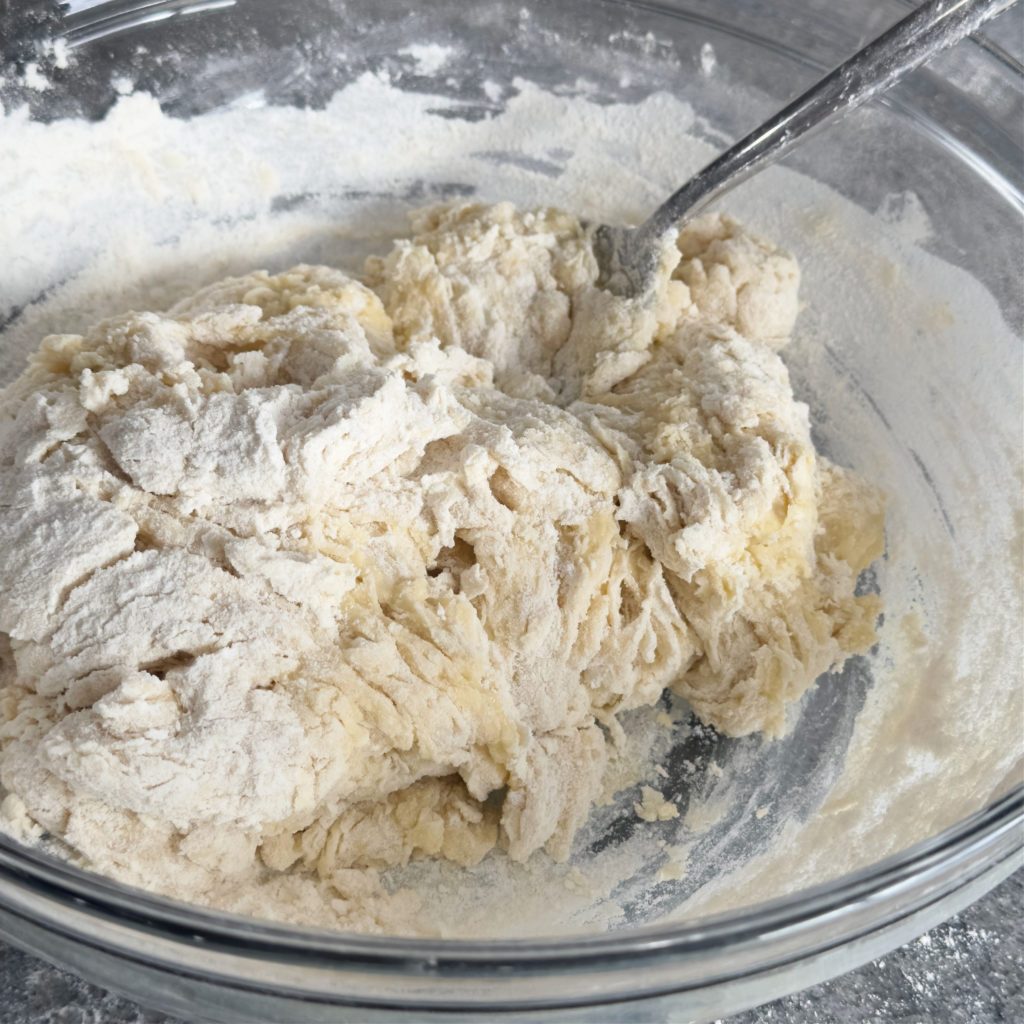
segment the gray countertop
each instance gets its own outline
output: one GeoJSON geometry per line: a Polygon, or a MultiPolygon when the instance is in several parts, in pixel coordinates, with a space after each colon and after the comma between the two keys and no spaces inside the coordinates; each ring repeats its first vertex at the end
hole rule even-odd
{"type": "MultiPolygon", "coordinates": [[[[971,907],[910,944],[837,979],[729,1018],[728,1024],[948,1024],[1017,1024],[1024,1019],[1024,871],[1016,873],[971,907]]],[[[0,1024],[182,1024],[175,1018],[149,1010],[89,984],[9,946],[0,944],[0,1024]]]]}

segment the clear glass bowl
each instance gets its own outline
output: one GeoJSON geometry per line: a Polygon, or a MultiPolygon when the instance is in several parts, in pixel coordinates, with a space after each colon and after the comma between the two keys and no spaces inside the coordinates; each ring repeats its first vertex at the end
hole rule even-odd
{"type": "MultiPolygon", "coordinates": [[[[807,695],[786,739],[769,745],[681,729],[656,752],[670,775],[662,787],[684,812],[655,835],[689,842],[688,872],[668,881],[633,825],[634,789],[594,813],[571,862],[583,872],[609,847],[634,852],[635,870],[614,889],[622,915],[607,935],[581,935],[575,924],[525,938],[458,941],[361,936],[304,930],[187,907],[86,873],[0,836],[0,936],[140,1001],[182,1015],[224,1020],[454,1019],[469,1013],[589,1020],[712,1019],[843,972],[918,934],[980,895],[1022,863],[1020,579],[1014,551],[1020,502],[1022,192],[1022,71],[996,34],[946,54],[877,103],[801,147],[786,163],[872,214],[872,230],[902,232],[922,251],[980,281],[990,298],[958,294],[963,279],[950,270],[948,302],[878,332],[888,313],[879,291],[922,280],[917,263],[889,270],[853,236],[822,235],[822,219],[800,218],[799,199],[782,199],[774,217],[757,206],[757,178],[728,201],[801,256],[811,303],[787,357],[798,393],[811,404],[819,448],[881,482],[889,495],[888,556],[880,571],[890,638],[807,695]],[[812,308],[822,288],[839,295],[826,309],[812,308]],[[698,832],[690,814],[717,808],[698,832]],[[817,261],[823,236],[834,255],[817,261]]],[[[187,119],[229,106],[265,104],[317,108],[364,71],[382,71],[409,90],[459,100],[463,118],[487,118],[526,80],[565,94],[585,90],[595,103],[635,103],[661,89],[691,103],[710,142],[735,137],[908,9],[894,0],[842,6],[820,0],[711,0],[421,4],[219,1],[36,4],[4,9],[4,109],[25,103],[36,121],[100,117],[116,102],[123,79],[156,96],[167,113],[187,119]],[[409,46],[436,43],[449,50],[441,68],[409,58],[409,46]]],[[[72,329],[77,311],[65,278],[22,280],[10,251],[0,261],[11,272],[0,292],[0,378],[18,373],[21,355],[45,330],[72,329]]],[[[81,238],[88,197],[68,191],[68,279],[95,260],[104,240],[81,238]]],[[[386,236],[405,210],[437,195],[408,180],[390,183],[378,211],[386,236]]],[[[292,194],[276,196],[277,209],[338,213],[329,196],[292,194]]],[[[295,242],[291,258],[328,259],[335,252],[312,234],[295,242]]],[[[448,189],[500,200],[476,180],[447,182],[448,189]]],[[[0,200],[10,211],[29,194],[29,176],[0,200]]]]}

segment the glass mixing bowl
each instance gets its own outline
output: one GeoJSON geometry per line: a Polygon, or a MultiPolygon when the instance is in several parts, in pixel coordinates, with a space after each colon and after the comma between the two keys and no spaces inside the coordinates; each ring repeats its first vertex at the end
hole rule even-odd
{"type": "MultiPolygon", "coordinates": [[[[108,987],[171,1013],[218,1020],[464,1019],[467,1013],[581,1020],[706,1019],[736,1011],[848,970],[913,937],[976,898],[1022,863],[1020,491],[1023,70],[993,36],[967,42],[792,154],[785,172],[766,172],[722,202],[801,257],[808,307],[786,356],[798,395],[810,404],[819,449],[881,483],[888,495],[887,558],[865,586],[880,586],[887,603],[881,643],[809,692],[783,741],[730,740],[685,723],[685,708],[666,697],[659,708],[630,716],[626,731],[668,774],[658,785],[680,808],[679,820],[635,828],[636,785],[594,812],[569,865],[585,875],[618,855],[627,866],[610,887],[617,913],[607,934],[583,934],[591,907],[567,897],[562,921],[496,938],[430,940],[329,933],[240,918],[181,904],[111,882],[0,835],[0,936],[108,987]],[[652,723],[660,711],[685,724],[659,734],[652,723]],[[667,848],[679,850],[686,869],[665,873],[667,848]]],[[[0,147],[0,220],[47,201],[47,216],[22,217],[23,235],[0,256],[0,378],[9,380],[41,336],[128,305],[134,285],[99,295],[88,274],[108,254],[112,228],[92,216],[90,199],[120,188],[120,160],[145,151],[149,141],[114,135],[110,158],[83,182],[74,154],[44,147],[47,128],[105,116],[125,92],[149,93],[184,126],[222,110],[324,109],[335,94],[368,72],[433,100],[435,117],[487,122],[531,84],[624,111],[663,90],[693,107],[694,151],[681,152],[676,182],[651,177],[630,200],[638,217],[699,162],[700,145],[733,139],[907,10],[895,0],[838,5],[821,0],[671,0],[476,4],[242,0],[81,3],[3,6],[1,103],[40,124],[40,154],[0,147]]],[[[445,175],[455,158],[439,141],[414,175],[402,168],[373,194],[271,185],[264,205],[219,225],[241,239],[212,258],[208,277],[297,259],[352,264],[401,228],[406,210],[451,195],[506,199],[504,168],[530,166],[549,179],[552,200],[600,218],[591,198],[559,194],[561,155],[543,132],[526,131],[513,152],[476,154],[478,174],[445,175]],[[292,216],[287,244],[263,239],[263,226],[292,216]]],[[[209,225],[188,197],[161,196],[162,235],[152,252],[209,225]]],[[[610,139],[601,173],[644,157],[610,139]]],[[[492,916],[486,872],[459,880],[492,916]]],[[[405,879],[426,886],[453,878],[414,864],[405,879]]],[[[524,900],[536,874],[518,882],[524,900]]],[[[138,216],[126,193],[124,219],[138,216]]]]}

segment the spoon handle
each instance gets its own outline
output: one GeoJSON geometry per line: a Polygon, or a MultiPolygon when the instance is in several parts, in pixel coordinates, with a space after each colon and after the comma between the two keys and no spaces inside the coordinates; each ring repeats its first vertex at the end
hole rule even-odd
{"type": "Polygon", "coordinates": [[[660,237],[685,215],[692,215],[710,201],[789,149],[792,145],[840,111],[853,108],[891,85],[898,79],[936,53],[976,30],[983,22],[1012,5],[1017,0],[929,0],[855,54],[770,119],[718,157],[672,195],[655,212],[639,230],[648,238],[660,237]]]}

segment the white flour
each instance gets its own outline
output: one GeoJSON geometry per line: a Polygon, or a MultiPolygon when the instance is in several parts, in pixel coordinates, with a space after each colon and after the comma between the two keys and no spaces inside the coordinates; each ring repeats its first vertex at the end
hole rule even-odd
{"type": "MultiPolygon", "coordinates": [[[[0,195],[7,197],[0,218],[0,251],[11,254],[0,287],[0,320],[23,307],[4,335],[5,350],[23,356],[48,332],[73,331],[128,308],[164,308],[213,280],[262,265],[273,272],[300,260],[357,269],[368,251],[385,252],[389,238],[407,233],[406,212],[424,201],[468,192],[488,201],[510,199],[522,208],[551,202],[598,220],[639,220],[709,154],[692,136],[693,113],[673,98],[658,94],[636,106],[597,106],[580,97],[553,97],[524,82],[501,116],[472,122],[430,113],[451,101],[396,90],[384,79],[366,75],[318,112],[264,108],[223,110],[186,122],[165,118],[147,96],[127,96],[102,123],[31,124],[19,110],[6,113],[0,147],[0,195]]],[[[788,824],[789,845],[764,852],[756,874],[733,876],[723,896],[711,885],[700,898],[732,906],[824,879],[900,848],[980,806],[1019,756],[1019,689],[1006,679],[1005,660],[985,636],[1009,635],[1019,593],[992,594],[970,582],[993,570],[986,543],[973,540],[969,506],[947,508],[958,529],[958,567],[942,563],[949,546],[926,485],[894,439],[911,435],[922,410],[904,402],[881,361],[861,360],[864,383],[891,416],[884,429],[847,379],[814,354],[823,336],[839,354],[924,327],[935,341],[927,354],[907,353],[926,372],[954,381],[979,332],[1006,334],[993,300],[967,276],[908,244],[928,235],[914,200],[896,196],[877,220],[817,184],[774,169],[736,193],[729,207],[803,259],[806,312],[795,355],[817,407],[830,412],[824,427],[832,455],[882,481],[891,498],[890,563],[884,588],[890,612],[875,688],[854,741],[847,772],[822,818],[788,824]],[[929,646],[908,655],[904,616],[919,609],[929,646]],[[914,713],[918,680],[928,680],[930,716],[914,713]],[[980,742],[957,744],[961,715],[980,742]],[[877,750],[886,749],[890,771],[876,772],[877,750]],[[983,694],[981,679],[999,695],[983,694]]],[[[503,931],[521,934],[616,919],[615,903],[600,901],[642,865],[677,864],[715,813],[664,822],[677,845],[660,852],[654,834],[578,861],[589,890],[542,860],[514,869],[491,857],[466,877],[424,864],[409,867],[407,881],[425,881],[440,928],[494,930],[489,906],[503,906],[503,931]]],[[[981,401],[955,409],[949,431],[966,437],[988,417],[981,401]]],[[[988,538],[1012,537],[1008,511],[993,510],[988,538]]],[[[410,55],[424,67],[440,67],[445,54],[428,48],[410,55]]],[[[964,488],[963,470],[950,464],[954,481],[937,482],[947,495],[964,488]]],[[[655,758],[665,738],[656,729],[638,744],[655,758]]],[[[307,894],[285,890],[275,896],[292,900],[300,917],[307,894]]],[[[987,479],[1012,455],[994,452],[987,479]]],[[[13,357],[3,371],[9,379],[21,366],[13,357]]],[[[663,788],[649,769],[652,791],[663,788]]]]}

